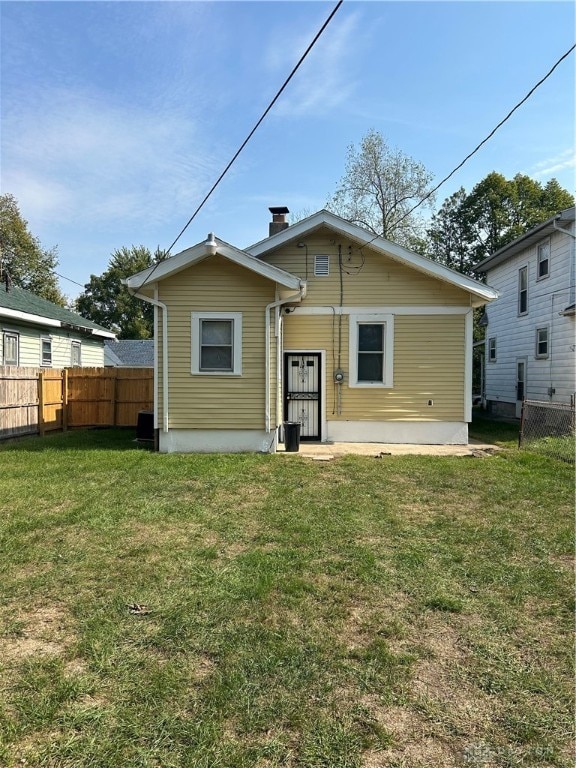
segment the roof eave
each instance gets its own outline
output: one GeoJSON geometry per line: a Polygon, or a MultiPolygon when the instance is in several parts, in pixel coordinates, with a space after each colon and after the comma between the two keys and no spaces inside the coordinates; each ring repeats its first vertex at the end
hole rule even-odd
{"type": "Polygon", "coordinates": [[[368,245],[395,260],[408,265],[425,274],[442,280],[458,287],[476,296],[484,302],[489,302],[498,298],[498,292],[472,279],[383,238],[376,236],[360,227],[345,220],[326,210],[322,210],[274,235],[253,245],[246,249],[251,255],[261,258],[264,254],[308,233],[313,231],[323,225],[327,225],[364,245],[368,245]]]}

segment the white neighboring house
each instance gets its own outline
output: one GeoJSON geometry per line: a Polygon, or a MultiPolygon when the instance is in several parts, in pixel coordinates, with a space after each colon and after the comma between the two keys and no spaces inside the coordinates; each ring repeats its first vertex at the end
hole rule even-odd
{"type": "Polygon", "coordinates": [[[485,399],[488,410],[495,415],[520,417],[522,399],[564,403],[570,403],[576,392],[575,367],[575,207],[563,211],[530,230],[477,265],[476,270],[486,274],[488,283],[501,295],[487,309],[485,383],[485,399]]]}

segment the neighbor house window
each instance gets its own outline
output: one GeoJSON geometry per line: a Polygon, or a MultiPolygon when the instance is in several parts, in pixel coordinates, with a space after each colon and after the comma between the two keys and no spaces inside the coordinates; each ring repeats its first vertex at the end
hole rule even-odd
{"type": "Polygon", "coordinates": [[[242,313],[228,313],[207,312],[203,313],[192,313],[192,374],[215,374],[240,375],[242,371],[242,313]]]}
{"type": "Polygon", "coordinates": [[[52,364],[52,340],[49,338],[41,338],[41,366],[46,367],[50,367],[52,364]]]}
{"type": "Polygon", "coordinates": [[[14,332],[5,331],[3,334],[3,361],[4,365],[11,365],[18,366],[19,362],[19,334],[14,332]]]}
{"type": "Polygon", "coordinates": [[[81,367],[82,363],[81,362],[81,342],[73,341],[71,344],[71,367],[81,367]]]}
{"type": "Polygon", "coordinates": [[[491,337],[488,341],[488,358],[489,362],[496,362],[496,337],[491,337]]]}
{"type": "Polygon", "coordinates": [[[549,353],[549,336],[548,327],[545,327],[536,329],[536,358],[547,358],[549,353]]]}
{"type": "Polygon", "coordinates": [[[330,269],[330,259],[329,255],[321,254],[316,254],[314,257],[314,276],[328,276],[330,269]]]}
{"type": "Polygon", "coordinates": [[[538,245],[537,254],[537,280],[548,278],[550,269],[550,240],[548,239],[538,245]]]}
{"type": "Polygon", "coordinates": [[[527,314],[528,310],[528,267],[526,266],[519,269],[518,286],[518,314],[521,315],[527,314]]]}
{"type": "Polygon", "coordinates": [[[392,315],[351,315],[349,328],[350,348],[350,372],[349,387],[393,387],[393,324],[394,320],[392,315]]]}

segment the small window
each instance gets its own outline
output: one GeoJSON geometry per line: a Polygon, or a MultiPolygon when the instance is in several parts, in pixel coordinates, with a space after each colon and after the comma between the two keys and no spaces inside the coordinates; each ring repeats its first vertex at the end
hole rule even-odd
{"type": "Polygon", "coordinates": [[[496,337],[491,337],[488,341],[488,356],[489,362],[496,362],[496,337]]]}
{"type": "Polygon", "coordinates": [[[367,323],[360,323],[358,326],[358,355],[357,382],[382,382],[384,369],[384,324],[380,323],[375,324],[367,323]]]}
{"type": "Polygon", "coordinates": [[[538,245],[537,266],[537,280],[546,279],[549,275],[550,267],[550,240],[548,239],[538,245]]]}
{"type": "Polygon", "coordinates": [[[328,276],[330,269],[330,259],[329,255],[322,254],[318,254],[314,256],[314,276],[328,276]]]}
{"type": "Polygon", "coordinates": [[[382,387],[391,388],[393,384],[393,355],[394,333],[394,315],[374,314],[357,314],[350,316],[349,336],[350,340],[349,349],[349,362],[350,370],[349,387],[382,387]]]}
{"type": "Polygon", "coordinates": [[[549,353],[549,340],[548,327],[536,329],[536,358],[547,358],[549,353]]]}
{"type": "Polygon", "coordinates": [[[242,313],[221,313],[208,312],[204,313],[192,313],[192,374],[217,374],[240,375],[242,371],[242,313]]]}
{"type": "Polygon", "coordinates": [[[82,363],[81,362],[81,342],[73,341],[71,344],[71,367],[81,367],[82,363]]]}
{"type": "Polygon", "coordinates": [[[8,365],[19,366],[19,334],[14,332],[9,332],[7,331],[3,333],[3,357],[4,365],[8,365]]]}
{"type": "Polygon", "coordinates": [[[518,288],[518,315],[524,315],[528,313],[528,267],[526,266],[519,269],[518,288]]]}
{"type": "Polygon", "coordinates": [[[47,338],[41,338],[41,366],[46,367],[52,367],[52,340],[47,338]]]}

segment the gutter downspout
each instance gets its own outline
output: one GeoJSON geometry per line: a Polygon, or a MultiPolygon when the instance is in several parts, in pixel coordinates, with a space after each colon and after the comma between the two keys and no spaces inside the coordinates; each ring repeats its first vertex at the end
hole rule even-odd
{"type": "Polygon", "coordinates": [[[298,293],[275,301],[268,304],[265,309],[265,430],[268,435],[271,431],[270,398],[270,310],[278,308],[284,304],[295,301],[299,301],[306,297],[306,286],[305,282],[301,282],[301,286],[298,293]]]}
{"type": "Polygon", "coordinates": [[[168,433],[168,408],[169,404],[168,385],[168,310],[166,305],[155,298],[154,299],[134,291],[132,295],[161,309],[163,313],[162,318],[162,361],[163,365],[162,370],[162,384],[163,388],[162,407],[163,411],[162,430],[164,433],[168,433]]]}

